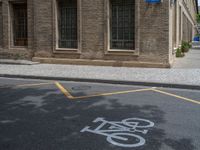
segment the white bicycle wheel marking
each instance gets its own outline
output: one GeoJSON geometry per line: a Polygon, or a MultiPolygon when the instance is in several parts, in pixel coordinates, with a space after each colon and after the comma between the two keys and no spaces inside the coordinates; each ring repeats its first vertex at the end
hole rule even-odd
{"type": "Polygon", "coordinates": [[[103,118],[96,118],[93,122],[93,123],[97,123],[101,122],[101,124],[94,129],[91,129],[94,127],[87,126],[79,132],[90,132],[90,133],[102,135],[107,137],[107,141],[112,144],[121,147],[125,147],[130,148],[135,147],[139,147],[144,145],[146,141],[145,140],[142,136],[139,136],[142,134],[147,134],[148,132],[148,128],[150,128],[154,126],[154,123],[151,121],[145,119],[135,118],[129,118],[125,119],[120,122],[114,121],[107,121],[103,118]],[[136,135],[139,134],[141,134],[140,135],[136,135]]]}

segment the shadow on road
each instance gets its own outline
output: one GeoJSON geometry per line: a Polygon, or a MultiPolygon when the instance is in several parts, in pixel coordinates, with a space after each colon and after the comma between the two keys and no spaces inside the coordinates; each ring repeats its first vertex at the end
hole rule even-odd
{"type": "MultiPolygon", "coordinates": [[[[113,99],[112,97],[99,97],[78,101],[68,100],[56,89],[38,89],[34,88],[18,89],[8,87],[4,89],[0,89],[1,94],[0,97],[0,110],[1,108],[0,117],[0,149],[21,150],[53,150],[57,149],[62,150],[62,149],[73,150],[109,150],[111,149],[120,150],[124,148],[114,146],[108,143],[104,137],[97,135],[79,133],[86,126],[92,123],[92,121],[98,117],[103,117],[109,120],[116,121],[120,121],[126,118],[130,118],[134,117],[147,119],[152,121],[155,123],[155,127],[150,130],[148,134],[142,135],[146,140],[146,144],[142,147],[136,149],[139,150],[164,150],[162,145],[164,145],[173,150],[196,150],[191,139],[181,139],[177,140],[167,137],[164,130],[158,126],[165,123],[165,113],[158,106],[150,105],[146,105],[124,104],[117,99],[113,99]]],[[[85,95],[81,91],[78,95],[85,95]]]]}

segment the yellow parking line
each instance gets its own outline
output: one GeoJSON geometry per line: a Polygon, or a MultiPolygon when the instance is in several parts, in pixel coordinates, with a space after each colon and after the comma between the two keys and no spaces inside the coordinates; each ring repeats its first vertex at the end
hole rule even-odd
{"type": "Polygon", "coordinates": [[[108,96],[115,95],[124,94],[138,92],[149,91],[153,88],[147,88],[143,89],[131,90],[126,91],[122,91],[107,93],[103,93],[97,94],[86,96],[73,97],[75,98],[73,99],[80,99],[89,98],[103,96],[108,96]]]}
{"type": "Polygon", "coordinates": [[[191,102],[192,103],[199,104],[200,106],[200,101],[190,99],[190,98],[183,97],[175,94],[170,93],[156,89],[153,89],[151,90],[165,95],[171,96],[176,98],[181,99],[185,101],[191,102]]]}
{"type": "Polygon", "coordinates": [[[36,86],[47,85],[54,84],[52,83],[48,83],[50,82],[46,83],[41,83],[31,84],[27,84],[17,85],[14,87],[29,87],[36,86]]]}
{"type": "Polygon", "coordinates": [[[152,90],[152,88],[139,89],[135,90],[120,91],[107,93],[93,94],[95,95],[81,96],[75,97],[71,95],[69,91],[62,86],[59,82],[55,82],[55,84],[66,97],[70,99],[82,99],[95,97],[104,96],[116,95],[120,94],[124,94],[137,92],[148,91],[152,90]]]}
{"type": "Polygon", "coordinates": [[[68,92],[69,91],[65,89],[59,82],[55,82],[55,84],[66,97],[70,99],[74,99],[74,97],[68,92]]]}

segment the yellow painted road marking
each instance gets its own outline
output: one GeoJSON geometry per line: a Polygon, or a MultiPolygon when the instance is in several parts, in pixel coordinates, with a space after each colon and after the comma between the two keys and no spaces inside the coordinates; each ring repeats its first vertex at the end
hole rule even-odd
{"type": "Polygon", "coordinates": [[[148,91],[152,90],[152,88],[147,88],[143,89],[131,90],[125,91],[121,91],[108,93],[94,94],[95,95],[83,96],[75,97],[72,99],[80,99],[89,98],[103,96],[108,96],[115,95],[124,94],[137,92],[148,91]]]}
{"type": "Polygon", "coordinates": [[[157,89],[153,89],[151,90],[165,95],[171,96],[176,98],[181,99],[185,101],[191,102],[192,103],[199,104],[200,106],[200,101],[193,100],[189,98],[184,97],[174,94],[163,91],[157,89]]]}
{"type": "Polygon", "coordinates": [[[48,83],[50,82],[46,83],[42,83],[30,84],[17,85],[14,87],[29,87],[36,86],[47,85],[54,84],[52,83],[48,83]]]}
{"type": "Polygon", "coordinates": [[[69,91],[62,86],[59,82],[55,82],[55,84],[67,98],[72,99],[80,99],[89,98],[103,96],[107,96],[120,94],[124,94],[137,92],[148,91],[152,90],[152,88],[139,89],[135,90],[121,91],[116,92],[104,93],[97,94],[85,96],[81,96],[75,97],[71,95],[69,91]]]}
{"type": "Polygon", "coordinates": [[[74,97],[68,92],[69,91],[65,89],[59,82],[55,82],[55,84],[66,97],[70,99],[74,99],[74,97]]]}
{"type": "Polygon", "coordinates": [[[106,93],[94,94],[95,95],[81,96],[75,97],[71,95],[69,91],[62,86],[59,82],[55,82],[56,85],[67,98],[72,99],[82,99],[95,97],[104,96],[118,95],[121,94],[133,93],[138,92],[150,91],[154,91],[162,94],[174,97],[190,102],[197,104],[199,104],[200,106],[200,101],[193,100],[189,98],[184,97],[170,93],[164,91],[158,90],[158,89],[154,87],[150,88],[140,89],[133,90],[121,91],[106,93]]]}

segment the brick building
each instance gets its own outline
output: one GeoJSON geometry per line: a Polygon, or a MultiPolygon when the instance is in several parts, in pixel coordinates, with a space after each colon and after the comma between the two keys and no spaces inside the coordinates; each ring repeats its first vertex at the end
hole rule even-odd
{"type": "Polygon", "coordinates": [[[0,0],[0,58],[32,59],[36,61],[51,63],[80,64],[95,65],[130,66],[163,67],[170,67],[174,60],[174,49],[178,47],[182,41],[190,41],[196,32],[196,14],[198,9],[196,0],[161,0],[161,2],[152,4],[142,0],[0,0]]]}

